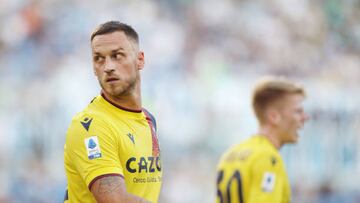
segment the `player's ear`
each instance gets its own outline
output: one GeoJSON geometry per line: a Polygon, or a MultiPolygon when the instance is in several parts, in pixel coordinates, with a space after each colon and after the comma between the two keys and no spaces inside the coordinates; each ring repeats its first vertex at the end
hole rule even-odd
{"type": "Polygon", "coordinates": [[[138,70],[142,70],[144,68],[145,62],[144,53],[143,51],[139,51],[137,55],[137,64],[138,70]]]}
{"type": "Polygon", "coordinates": [[[266,112],[266,116],[268,121],[272,124],[277,125],[279,124],[281,120],[281,116],[277,109],[275,108],[269,108],[266,112]]]}

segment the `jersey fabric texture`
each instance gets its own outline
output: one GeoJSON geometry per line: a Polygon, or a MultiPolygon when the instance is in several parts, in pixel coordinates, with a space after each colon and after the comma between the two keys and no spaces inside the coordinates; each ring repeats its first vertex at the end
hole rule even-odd
{"type": "Polygon", "coordinates": [[[87,202],[85,203],[97,202],[90,191],[90,189],[93,183],[98,179],[105,176],[122,176],[125,181],[127,192],[131,193],[138,196],[155,203],[158,201],[161,186],[162,176],[158,139],[156,133],[156,123],[154,117],[146,110],[135,111],[127,110],[109,102],[103,95],[99,95],[81,112],[75,115],[67,132],[64,150],[64,162],[68,185],[65,197],[65,202],[87,202]]]}
{"type": "Polygon", "coordinates": [[[217,188],[217,197],[216,202],[221,203],[290,203],[291,192],[288,178],[283,161],[279,152],[269,141],[266,137],[257,135],[250,138],[244,142],[229,149],[222,157],[218,165],[217,188]]]}

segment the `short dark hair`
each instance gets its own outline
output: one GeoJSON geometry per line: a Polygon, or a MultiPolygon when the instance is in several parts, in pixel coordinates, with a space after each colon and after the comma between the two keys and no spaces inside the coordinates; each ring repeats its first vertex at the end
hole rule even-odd
{"type": "Polygon", "coordinates": [[[99,25],[91,35],[91,43],[95,36],[100,35],[108,34],[113,32],[120,31],[124,32],[126,36],[133,40],[138,44],[139,42],[138,34],[137,33],[131,26],[124,23],[122,23],[118,21],[109,21],[99,25]]]}

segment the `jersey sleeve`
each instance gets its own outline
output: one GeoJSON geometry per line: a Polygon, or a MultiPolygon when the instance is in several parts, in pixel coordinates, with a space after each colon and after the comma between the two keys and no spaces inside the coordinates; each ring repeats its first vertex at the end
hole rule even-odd
{"type": "Polygon", "coordinates": [[[74,119],[67,133],[67,140],[66,142],[68,153],[75,169],[76,169],[90,190],[92,184],[100,177],[110,175],[116,175],[123,176],[123,168],[121,165],[118,152],[119,142],[116,135],[110,126],[103,121],[96,118],[87,117],[80,119],[74,119]]]}
{"type": "Polygon", "coordinates": [[[249,192],[249,199],[248,203],[254,203],[275,202],[281,202],[283,193],[283,179],[282,181],[284,175],[281,168],[279,157],[272,153],[261,152],[263,153],[258,154],[251,167],[250,170],[252,181],[249,192]]]}

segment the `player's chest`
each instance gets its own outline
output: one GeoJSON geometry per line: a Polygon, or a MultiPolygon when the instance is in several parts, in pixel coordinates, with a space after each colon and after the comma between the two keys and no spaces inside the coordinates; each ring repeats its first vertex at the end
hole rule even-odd
{"type": "Polygon", "coordinates": [[[119,139],[119,157],[122,164],[128,173],[135,174],[151,174],[156,173],[161,171],[161,166],[159,146],[157,138],[156,133],[149,124],[145,123],[139,123],[139,124],[128,126],[130,125],[120,127],[118,139],[119,139]]]}
{"type": "Polygon", "coordinates": [[[117,138],[119,145],[119,152],[123,154],[135,155],[139,154],[143,154],[150,150],[152,139],[152,132],[150,127],[148,123],[140,121],[136,122],[132,121],[134,122],[123,122],[118,124],[116,128],[116,132],[117,138]],[[126,151],[126,153],[123,152],[126,151]]]}

